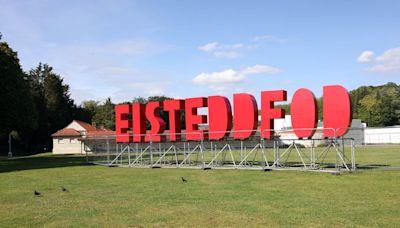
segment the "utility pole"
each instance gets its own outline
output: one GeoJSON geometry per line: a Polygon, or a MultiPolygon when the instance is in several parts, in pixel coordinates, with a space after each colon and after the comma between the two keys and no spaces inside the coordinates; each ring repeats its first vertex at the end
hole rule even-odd
{"type": "Polygon", "coordinates": [[[9,134],[9,142],[8,140],[9,144],[9,148],[8,157],[11,158],[12,156],[12,137],[10,132],[9,134]]]}

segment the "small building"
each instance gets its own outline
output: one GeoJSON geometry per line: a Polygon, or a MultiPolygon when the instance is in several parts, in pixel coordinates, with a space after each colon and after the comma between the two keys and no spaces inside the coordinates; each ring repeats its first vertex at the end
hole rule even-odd
{"type": "Polygon", "coordinates": [[[400,127],[398,124],[397,126],[381,127],[371,127],[365,128],[365,144],[399,144],[400,142],[400,127]]]}
{"type": "Polygon", "coordinates": [[[53,140],[53,154],[81,154],[85,153],[85,148],[84,140],[87,138],[94,138],[98,136],[114,136],[115,132],[107,129],[101,128],[97,128],[88,123],[82,121],[74,120],[64,128],[52,134],[53,140]]]}

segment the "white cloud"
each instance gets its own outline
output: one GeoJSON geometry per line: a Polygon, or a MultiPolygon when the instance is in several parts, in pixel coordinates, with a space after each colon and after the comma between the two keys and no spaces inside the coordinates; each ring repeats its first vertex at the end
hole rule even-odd
{"type": "Polygon", "coordinates": [[[134,97],[139,96],[150,96],[166,94],[170,93],[171,84],[169,82],[165,83],[161,83],[165,77],[165,73],[161,70],[142,68],[135,63],[144,59],[151,59],[152,57],[164,52],[170,48],[169,46],[149,40],[137,39],[119,40],[111,42],[103,42],[58,44],[53,47],[47,48],[43,48],[46,58],[37,58],[44,62],[47,62],[54,67],[55,72],[60,73],[64,78],[66,83],[70,85],[72,98],[79,104],[81,101],[90,99],[103,100],[107,97],[111,97],[114,102],[128,101],[134,97]]]}
{"type": "Polygon", "coordinates": [[[214,56],[228,59],[233,59],[238,58],[242,55],[238,52],[234,51],[216,51],[218,52],[213,52],[214,56]]]}
{"type": "Polygon", "coordinates": [[[222,45],[221,44],[220,49],[237,49],[246,48],[246,45],[245,45],[241,43],[236,43],[238,44],[226,45],[222,45]]]}
{"type": "MultiPolygon", "coordinates": [[[[233,59],[238,58],[242,56],[242,52],[259,48],[261,46],[257,43],[253,43],[249,44],[245,43],[223,44],[213,41],[215,42],[210,42],[198,47],[198,50],[208,53],[209,53],[216,57],[229,59],[233,59]]],[[[259,36],[253,37],[252,41],[256,42],[263,41],[274,42],[278,42],[282,43],[287,41],[287,39],[282,39],[274,36],[268,35],[262,35],[264,36],[259,36]]]]}
{"type": "Polygon", "coordinates": [[[247,50],[256,48],[256,46],[254,45],[247,45],[242,43],[230,44],[220,44],[216,42],[211,42],[209,43],[208,43],[198,47],[198,50],[200,50],[211,54],[216,57],[229,59],[233,59],[241,57],[242,55],[239,51],[247,50]]]}
{"type": "Polygon", "coordinates": [[[370,62],[373,56],[374,56],[374,52],[370,51],[363,51],[359,56],[357,59],[357,61],[362,63],[369,62],[370,62]]]}
{"type": "Polygon", "coordinates": [[[91,89],[83,88],[71,88],[71,93],[74,97],[74,100],[76,104],[80,105],[82,102],[82,101],[90,99],[103,100],[104,100],[104,97],[97,97],[89,90],[91,89]]]}
{"type": "Polygon", "coordinates": [[[164,93],[164,89],[159,83],[155,82],[133,82],[128,85],[129,87],[137,90],[141,90],[146,94],[150,96],[161,95],[164,93]]]}
{"type": "Polygon", "coordinates": [[[162,83],[158,81],[134,81],[129,83],[121,84],[117,87],[118,89],[114,91],[112,91],[111,96],[112,100],[117,102],[126,101],[132,100],[133,98],[138,96],[145,97],[152,96],[167,95],[166,92],[169,92],[165,90],[169,87],[169,83],[162,83]]]}
{"type": "Polygon", "coordinates": [[[281,71],[277,68],[265,65],[255,65],[253,66],[244,68],[238,71],[231,69],[229,69],[217,72],[206,73],[202,73],[193,78],[192,83],[199,85],[205,85],[209,88],[215,91],[225,91],[234,84],[240,83],[246,79],[249,75],[260,74],[275,74],[281,71]]]}
{"type": "Polygon", "coordinates": [[[376,58],[376,60],[378,64],[371,68],[372,71],[389,72],[396,72],[400,71],[400,47],[396,47],[398,48],[393,48],[386,51],[381,55],[376,58]]]}
{"type": "MultiPolygon", "coordinates": [[[[400,72],[400,47],[395,47],[397,48],[392,48],[387,50],[381,55],[377,56],[373,61],[372,59],[372,55],[367,58],[362,60],[369,60],[367,61],[359,61],[364,63],[368,62],[372,65],[367,70],[372,72],[389,73],[400,72]]],[[[361,56],[362,55],[360,55],[359,60],[361,56]]]]}
{"type": "Polygon", "coordinates": [[[288,40],[286,39],[279,38],[271,35],[260,35],[262,36],[257,36],[253,37],[253,39],[252,40],[256,42],[258,41],[262,41],[277,42],[285,42],[288,40]]]}
{"type": "Polygon", "coordinates": [[[391,61],[395,59],[399,59],[400,57],[400,47],[396,47],[398,48],[387,49],[389,50],[385,51],[382,55],[377,57],[376,60],[380,62],[391,61]]]}
{"type": "Polygon", "coordinates": [[[198,49],[206,52],[211,52],[215,50],[218,46],[219,44],[216,42],[210,42],[212,43],[208,43],[202,46],[198,47],[198,49]]]}
{"type": "Polygon", "coordinates": [[[242,81],[245,77],[245,75],[231,69],[229,69],[219,72],[206,73],[202,73],[196,76],[192,81],[196,84],[202,85],[231,83],[238,82],[242,81]]]}
{"type": "Polygon", "coordinates": [[[254,65],[256,66],[248,67],[242,70],[242,73],[247,75],[248,74],[259,74],[263,73],[268,74],[275,74],[280,72],[281,71],[277,68],[265,65],[254,65]]]}
{"type": "Polygon", "coordinates": [[[151,96],[158,96],[165,95],[164,89],[162,88],[152,88],[148,90],[148,94],[151,96]]]}

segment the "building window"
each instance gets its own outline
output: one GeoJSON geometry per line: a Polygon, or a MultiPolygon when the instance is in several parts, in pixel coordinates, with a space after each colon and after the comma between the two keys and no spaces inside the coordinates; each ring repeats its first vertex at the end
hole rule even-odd
{"type": "Polygon", "coordinates": [[[63,144],[64,143],[64,139],[63,138],[59,138],[58,140],[58,144],[63,144]]]}

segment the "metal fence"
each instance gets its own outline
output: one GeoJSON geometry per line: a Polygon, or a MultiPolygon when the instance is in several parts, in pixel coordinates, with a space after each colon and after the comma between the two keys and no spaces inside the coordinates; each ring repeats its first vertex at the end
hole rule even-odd
{"type": "MultiPolygon", "coordinates": [[[[324,138],[319,136],[324,129],[318,128],[316,133],[317,137],[310,139],[297,139],[293,137],[293,130],[274,131],[272,139],[263,139],[259,132],[255,131],[253,136],[245,140],[235,140],[232,136],[234,132],[230,131],[224,139],[217,141],[206,140],[200,133],[200,141],[185,141],[186,133],[180,135],[184,140],[180,142],[155,142],[151,141],[144,143],[116,143],[115,137],[90,138],[86,139],[84,147],[87,161],[92,163],[113,166],[162,168],[190,168],[213,169],[235,169],[276,170],[288,170],[334,172],[340,172],[344,171],[351,172],[357,169],[354,138],[324,138]]],[[[160,136],[171,137],[167,133],[160,136]]],[[[327,129],[334,131],[336,129],[327,129]]]]}

